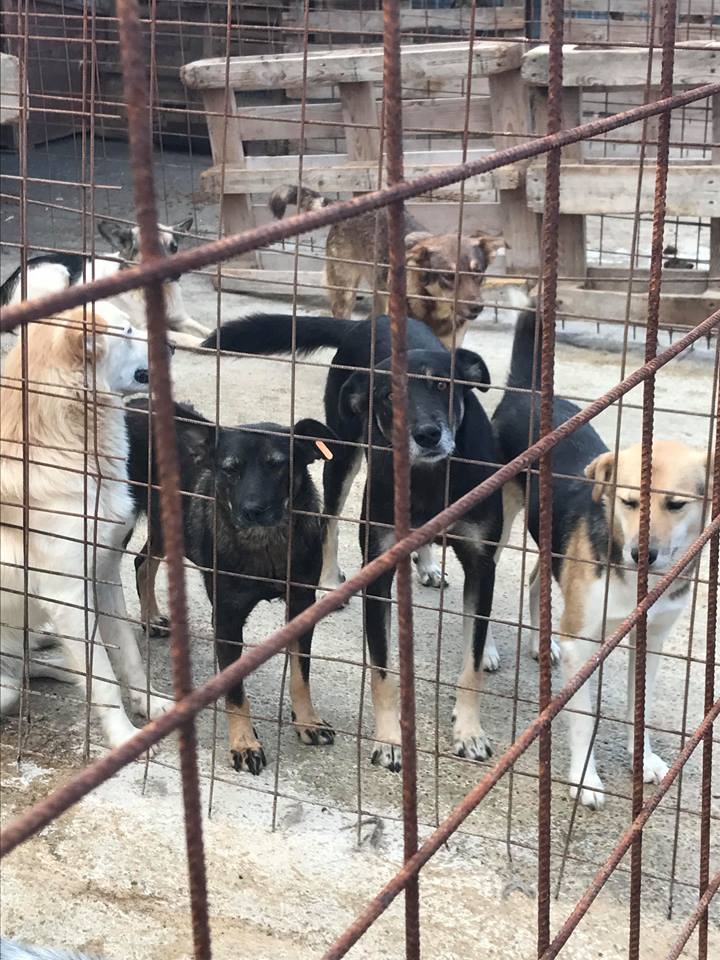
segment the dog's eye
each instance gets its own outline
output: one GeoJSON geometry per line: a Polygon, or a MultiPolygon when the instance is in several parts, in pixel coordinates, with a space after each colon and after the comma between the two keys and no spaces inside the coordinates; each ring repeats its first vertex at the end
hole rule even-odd
{"type": "Polygon", "coordinates": [[[678,511],[682,509],[686,506],[689,501],[667,500],[665,505],[668,510],[673,511],[678,511]]]}
{"type": "Polygon", "coordinates": [[[453,287],[455,280],[455,273],[449,273],[447,274],[443,274],[439,277],[441,285],[448,287],[453,287]]]}
{"type": "Polygon", "coordinates": [[[178,249],[178,245],[176,241],[172,240],[169,245],[169,250],[171,254],[175,254],[176,253],[178,249]]]}
{"type": "Polygon", "coordinates": [[[448,388],[448,383],[445,381],[438,381],[437,380],[436,385],[437,390],[442,391],[446,391],[448,388]]]}
{"type": "Polygon", "coordinates": [[[629,509],[633,510],[639,508],[639,500],[631,498],[630,499],[620,498],[623,505],[629,509]]]}

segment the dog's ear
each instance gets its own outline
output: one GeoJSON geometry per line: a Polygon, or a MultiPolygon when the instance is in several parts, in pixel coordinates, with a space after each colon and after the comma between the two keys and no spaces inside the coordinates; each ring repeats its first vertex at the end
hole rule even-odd
{"type": "MultiPolygon", "coordinates": [[[[174,233],[178,232],[185,233],[192,227],[195,217],[191,216],[173,225],[172,229],[174,233]]],[[[177,240],[182,238],[176,237],[177,240]]]]}
{"type": "Polygon", "coordinates": [[[483,273],[487,268],[495,259],[499,250],[507,245],[502,237],[484,235],[480,232],[470,235],[473,242],[470,263],[470,270],[483,273]]]}
{"type": "Polygon", "coordinates": [[[470,350],[460,348],[455,351],[455,370],[457,379],[470,382],[476,388],[483,392],[487,392],[491,381],[489,371],[482,357],[470,350]]]}
{"type": "Polygon", "coordinates": [[[176,419],[176,427],[178,442],[196,464],[208,463],[214,457],[215,447],[216,428],[214,424],[201,421],[192,421],[192,411],[183,414],[187,419],[176,419]]]}
{"type": "Polygon", "coordinates": [[[332,430],[320,421],[310,418],[304,418],[297,422],[293,427],[294,439],[294,456],[307,464],[318,459],[331,459],[332,453],[326,444],[338,439],[332,430]]]}
{"type": "Polygon", "coordinates": [[[369,405],[369,376],[363,372],[356,372],[346,381],[340,391],[338,398],[338,411],[341,419],[353,420],[367,416],[369,405]]]}
{"type": "Polygon", "coordinates": [[[599,501],[604,494],[606,486],[614,481],[616,464],[614,455],[610,450],[596,457],[585,469],[585,476],[589,479],[595,481],[592,491],[592,497],[595,502],[599,501]]]}
{"type": "Polygon", "coordinates": [[[100,234],[111,246],[114,252],[118,252],[129,258],[133,257],[135,253],[135,248],[133,228],[126,225],[104,220],[100,220],[97,224],[97,229],[100,234]]]}
{"type": "Polygon", "coordinates": [[[405,239],[405,249],[409,252],[413,247],[432,236],[430,232],[421,230],[417,230],[406,234],[405,239]]]}

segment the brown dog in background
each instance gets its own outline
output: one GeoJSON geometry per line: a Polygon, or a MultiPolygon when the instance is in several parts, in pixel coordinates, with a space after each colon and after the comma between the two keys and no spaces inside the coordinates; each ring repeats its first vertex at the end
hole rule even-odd
{"type": "MultiPolygon", "coordinates": [[[[458,236],[454,234],[432,234],[406,213],[407,310],[410,315],[426,324],[447,347],[460,346],[469,323],[481,312],[480,291],[487,267],[491,264],[504,240],[480,233],[460,237],[458,256],[458,236]],[[454,300],[457,281],[457,306],[454,300]]],[[[330,226],[326,246],[326,286],[332,314],[337,319],[349,319],[354,308],[358,286],[362,280],[374,291],[373,316],[387,313],[388,255],[387,219],[384,213],[369,212],[330,226]]],[[[333,202],[312,189],[300,188],[288,186],[277,189],[271,196],[269,204],[274,217],[281,220],[288,204],[296,205],[301,212],[325,207],[333,202]]]]}

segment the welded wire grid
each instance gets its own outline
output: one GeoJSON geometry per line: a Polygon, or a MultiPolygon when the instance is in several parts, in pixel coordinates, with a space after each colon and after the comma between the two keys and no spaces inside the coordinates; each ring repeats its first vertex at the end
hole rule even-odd
{"type": "MultiPolygon", "coordinates": [[[[682,399],[655,405],[654,374],[691,347],[714,354],[710,388],[685,416],[696,419],[707,450],[717,449],[718,417],[718,310],[693,323],[659,323],[663,249],[671,241],[711,287],[718,285],[711,222],[665,215],[667,178],[674,159],[718,159],[720,83],[673,92],[675,41],[717,37],[716,2],[526,4],[432,8],[388,2],[382,12],[365,4],[284,6],[218,3],[92,5],[65,1],[59,9],[21,2],[7,15],[6,33],[21,64],[18,168],[7,176],[2,200],[15,206],[2,243],[21,263],[38,251],[95,253],[95,221],[102,216],[140,225],[140,266],[2,311],[2,330],[46,318],[67,307],[144,286],[147,305],[158,469],[168,573],[174,706],[129,742],[91,762],[76,777],[4,827],[3,856],[173,730],[179,731],[195,957],[211,956],[199,783],[209,779],[209,813],[216,783],[240,784],[227,768],[222,694],[348,600],[348,615],[360,624],[359,594],[384,570],[398,566],[392,618],[397,610],[403,763],[401,806],[383,799],[387,781],[367,764],[371,737],[364,692],[369,663],[341,651],[313,656],[317,692],[326,669],[357,681],[357,725],[336,732],[357,744],[355,803],[333,794],[333,766],[321,791],[305,793],[284,770],[291,719],[283,712],[284,670],[276,714],[255,699],[253,717],[277,735],[264,737],[271,769],[256,783],[243,776],[241,793],[266,795],[274,829],[280,800],[356,809],[358,838],[369,821],[402,821],[405,864],[324,954],[343,956],[400,893],[405,892],[406,956],[421,955],[421,868],[456,831],[507,847],[509,856],[531,853],[537,861],[537,955],[550,958],[562,949],[611,875],[628,875],[629,957],[643,956],[642,883],[664,887],[670,913],[681,889],[683,908],[674,912],[679,938],[667,956],[678,957],[696,929],[698,957],[710,957],[708,908],[719,884],[712,849],[712,730],[720,706],[715,693],[720,457],[708,460],[715,483],[704,532],[681,561],[648,591],[649,454],[654,425],[682,407],[682,399]],[[302,310],[302,270],[321,270],[327,225],[388,206],[390,312],[393,334],[395,546],[260,643],[250,642],[235,665],[192,687],[190,639],[198,660],[209,646],[209,631],[187,620],[176,459],[161,280],[177,276],[218,287],[212,326],[238,314],[222,264],[251,266],[256,297],[266,290],[292,298],[293,315],[302,310]],[[500,233],[499,212],[467,199],[468,177],[547,155],[538,269],[509,271],[538,283],[542,322],[541,440],[463,499],[448,507],[424,527],[410,531],[405,407],[403,207],[423,194],[456,184],[450,203],[414,203],[413,215],[438,216],[458,238],[480,219],[500,233]],[[552,696],[550,646],[552,627],[551,558],[552,446],[611,407],[617,412],[614,449],[621,448],[621,420],[642,417],[643,459],[638,607],[601,645],[573,680],[552,696]],[[452,687],[443,660],[457,644],[463,616],[442,584],[437,603],[411,587],[410,552],[433,537],[441,537],[443,572],[447,564],[445,531],[462,514],[521,471],[539,464],[541,524],[539,557],[526,536],[506,548],[522,558],[518,605],[491,618],[517,644],[501,652],[511,680],[496,688],[490,679],[483,690],[484,716],[502,708],[509,720],[506,751],[479,767],[451,755],[441,731],[452,687]],[[635,756],[644,730],[644,614],[677,577],[690,578],[692,595],[687,653],[674,646],[662,655],[684,692],[681,723],[651,717],[651,730],[677,746],[670,772],[658,787],[643,793],[641,764],[606,788],[608,803],[627,804],[628,826],[612,847],[579,837],[577,802],[558,830],[558,797],[568,789],[556,752],[564,732],[551,723],[585,679],[597,672],[600,739],[626,732],[625,721],[602,706],[603,666],[610,652],[636,635],[635,756]],[[226,231],[244,200],[225,192],[231,169],[221,162],[215,193],[222,219],[209,221],[196,184],[209,163],[205,130],[209,129],[214,154],[236,163],[238,117],[247,154],[298,157],[287,182],[302,184],[309,155],[344,153],[347,129],[375,143],[376,192],[272,223],[252,198],[258,226],[234,234],[226,231]],[[598,309],[565,309],[557,284],[586,279],[563,270],[564,231],[574,227],[560,217],[561,157],[576,159],[583,150],[588,157],[639,157],[635,214],[585,218],[587,263],[627,268],[611,280],[626,299],[623,319],[610,324],[598,309]],[[556,318],[576,330],[620,331],[620,382],[597,399],[591,386],[573,399],[585,409],[557,430],[551,430],[556,318]],[[499,37],[550,41],[547,97],[541,88],[533,106],[535,122],[508,127],[484,100],[499,92],[494,80],[476,77],[473,53],[499,37]],[[338,91],[307,84],[309,51],[384,42],[384,78],[378,123],[337,112],[338,91]],[[642,91],[563,94],[563,42],[648,51],[648,77],[642,91]],[[291,51],[301,57],[300,84],[293,89],[237,98],[230,81],[231,57],[291,51]],[[468,44],[467,74],[442,85],[400,77],[399,46],[460,39],[468,44]],[[525,573],[538,559],[540,572],[539,687],[520,684],[525,573]],[[200,55],[224,58],[224,81],[204,103],[191,87],[177,83],[177,66],[198,59],[200,55]],[[205,243],[166,259],[157,247],[157,223],[181,220],[190,207],[196,218],[190,236],[205,243]],[[565,921],[550,916],[552,896],[569,876],[594,876],[565,921]],[[652,816],[673,848],[669,871],[642,856],[643,829],[652,816]],[[409,146],[427,151],[449,149],[448,168],[402,179],[409,146]],[[435,661],[418,656],[412,616],[437,623],[435,661]],[[212,706],[210,753],[196,744],[195,717],[212,706]],[[506,819],[470,817],[490,792],[500,797],[506,819]],[[684,789],[685,764],[702,743],[702,775],[684,789]],[[689,835],[697,838],[698,876],[693,875],[681,850],[689,835]],[[654,184],[653,217],[639,215],[642,182],[654,184]],[[645,363],[637,365],[630,341],[645,336],[645,363]],[[629,291],[646,293],[641,325],[629,291]],[[428,687],[435,701],[432,734],[427,730],[428,687]],[[441,792],[441,780],[458,777],[461,789],[441,792]],[[643,383],[643,404],[623,399],[643,383]],[[709,541],[709,563],[690,565],[709,541]],[[132,173],[134,210],[122,195],[132,173]],[[649,76],[653,60],[661,61],[660,84],[649,76]],[[701,688],[702,710],[693,709],[690,694],[701,688]],[[539,760],[522,760],[537,739],[539,760]],[[128,130],[129,150],[111,138],[128,130]],[[52,142],[57,133],[75,132],[70,141],[52,142]]],[[[303,416],[301,376],[327,369],[327,361],[294,357],[268,360],[267,371],[289,372],[287,423],[303,416]]],[[[252,405],[228,412],[223,385],[241,369],[215,353],[204,361],[215,369],[215,424],[257,419],[252,405]]],[[[28,756],[31,708],[26,661],[17,753],[28,756]]],[[[359,517],[348,511],[340,523],[341,537],[356,537],[359,517]]],[[[146,771],[172,764],[165,752],[146,760],[146,771]]],[[[90,692],[86,693],[85,752],[90,753],[90,692]]],[[[457,277],[446,294],[456,309],[462,301],[457,277]]],[[[23,369],[23,405],[37,386],[23,369]]],[[[499,317],[490,291],[483,319],[499,317]]],[[[98,518],[89,517],[85,539],[94,542],[98,518]]]]}

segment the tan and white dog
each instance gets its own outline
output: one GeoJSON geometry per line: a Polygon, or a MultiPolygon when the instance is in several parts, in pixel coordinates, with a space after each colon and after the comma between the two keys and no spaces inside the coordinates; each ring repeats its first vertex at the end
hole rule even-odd
{"type": "MultiPolygon", "coordinates": [[[[587,423],[553,449],[553,574],[562,591],[563,609],[559,626],[559,645],[553,641],[553,659],[560,659],[565,682],[574,676],[596,649],[596,642],[607,638],[637,605],[639,510],[642,452],[639,444],[615,453],[608,450],[592,426],[587,423]]],[[[652,465],[649,558],[649,590],[681,558],[702,531],[709,455],[674,440],[656,440],[652,450],[652,465]]],[[[508,389],[493,417],[504,461],[512,460],[527,448],[531,421],[536,441],[539,421],[539,394],[531,394],[536,315],[530,311],[518,318],[508,389]]],[[[596,767],[593,745],[596,706],[586,682],[568,704],[571,761],[569,775],[573,798],[581,785],[581,802],[592,809],[604,804],[604,789],[596,767]]],[[[649,721],[653,703],[653,690],[664,642],[687,605],[691,587],[687,569],[684,578],[675,582],[647,612],[646,716],[649,721]]],[[[525,503],[525,478],[520,476],[506,486],[504,493],[505,531],[525,503]]],[[[653,751],[647,728],[644,743],[644,782],[660,782],[669,769],[665,761],[653,751]]],[[[539,533],[539,501],[537,472],[530,477],[527,527],[537,544],[539,533]]],[[[539,581],[537,565],[530,577],[530,612],[534,653],[537,657],[539,614],[539,581]]],[[[628,752],[633,753],[634,685],[634,636],[632,632],[628,681],[628,752]]],[[[553,426],[558,426],[579,411],[578,407],[562,398],[554,398],[553,426]]]]}
{"type": "Polygon", "coordinates": [[[147,347],[120,312],[105,304],[96,308],[94,322],[89,308],[85,324],[81,308],[53,319],[29,325],[27,332],[27,436],[24,432],[22,343],[19,339],[7,357],[0,390],[0,561],[2,612],[0,635],[0,712],[7,713],[17,707],[23,675],[25,603],[30,647],[29,675],[85,682],[87,659],[92,674],[91,696],[109,746],[117,746],[137,732],[126,712],[108,653],[114,651],[121,680],[128,684],[133,711],[146,716],[158,716],[170,703],[150,689],[133,626],[128,622],[120,574],[123,540],[135,521],[135,511],[127,483],[128,441],[121,395],[146,391],[149,378],[147,347]],[[36,650],[48,644],[48,631],[56,634],[63,656],[50,661],[37,657],[36,650]],[[29,508],[25,529],[22,504],[25,498],[29,508]],[[24,463],[24,439],[29,447],[24,463]]]}

